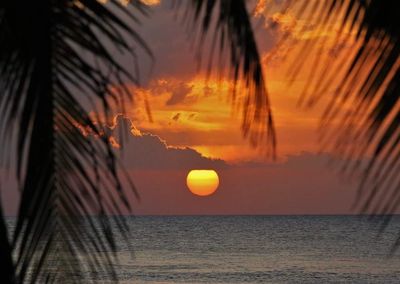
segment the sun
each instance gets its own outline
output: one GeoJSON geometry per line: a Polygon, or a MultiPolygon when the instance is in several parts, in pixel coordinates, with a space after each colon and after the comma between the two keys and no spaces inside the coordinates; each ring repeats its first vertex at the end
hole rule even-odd
{"type": "Polygon", "coordinates": [[[219,178],[217,173],[213,170],[191,170],[187,176],[186,182],[189,189],[193,194],[200,196],[207,196],[213,194],[217,189],[219,185],[219,178]]]}

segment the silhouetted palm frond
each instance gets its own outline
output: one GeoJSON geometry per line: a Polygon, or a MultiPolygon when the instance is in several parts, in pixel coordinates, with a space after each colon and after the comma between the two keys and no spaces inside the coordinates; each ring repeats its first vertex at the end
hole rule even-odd
{"type": "MultiPolygon", "coordinates": [[[[400,64],[399,56],[400,48],[400,20],[398,13],[400,6],[400,1],[360,0],[337,0],[305,1],[285,1],[285,5],[281,13],[285,14],[294,13],[303,26],[298,26],[298,34],[307,33],[311,39],[302,41],[302,47],[296,57],[297,61],[291,66],[290,75],[292,79],[303,71],[306,64],[311,70],[302,98],[308,96],[307,104],[311,106],[320,100],[330,98],[321,121],[323,145],[345,159],[344,172],[353,174],[363,173],[356,205],[360,212],[389,215],[396,211],[400,205],[400,64]],[[334,55],[326,62],[321,54],[329,45],[334,55]],[[328,42],[332,37],[325,35],[330,31],[335,32],[333,44],[328,42]],[[328,93],[334,88],[334,93],[328,93]]],[[[282,44],[288,44],[291,36],[285,36],[282,44]]],[[[394,246],[400,245],[400,240],[394,246]]]]}
{"type": "MultiPolygon", "coordinates": [[[[400,5],[399,1],[361,0],[289,1],[281,1],[283,8],[280,12],[285,15],[293,12],[304,27],[298,27],[298,33],[311,34],[310,40],[303,40],[301,51],[296,55],[297,61],[291,66],[290,75],[292,79],[302,72],[305,65],[311,66],[308,82],[302,96],[308,95],[308,104],[313,105],[321,98],[331,98],[322,119],[322,129],[331,129],[330,124],[335,121],[336,128],[331,131],[323,131],[323,142],[327,147],[346,159],[345,171],[353,173],[363,170],[363,176],[357,201],[362,212],[381,214],[391,214],[400,206],[400,144],[399,58],[399,33],[400,19],[398,15],[400,5]],[[331,44],[335,50],[337,59],[329,62],[324,61],[321,52],[331,44]],[[325,35],[333,25],[336,33],[334,44],[328,42],[332,38],[325,35]],[[327,94],[333,87],[335,90],[334,94],[327,94]]],[[[192,0],[194,19],[202,24],[201,31],[205,33],[215,27],[214,44],[219,42],[221,54],[226,44],[231,53],[231,63],[235,80],[241,75],[248,81],[253,82],[255,87],[250,89],[245,102],[244,129],[249,129],[254,121],[258,121],[258,113],[267,113],[269,131],[274,134],[268,99],[264,101],[260,97],[266,97],[260,57],[253,36],[245,1],[228,1],[220,0],[198,1],[192,0]],[[250,115],[246,110],[248,105],[256,107],[256,111],[250,115]]],[[[268,9],[276,9],[277,1],[258,1],[268,9]]],[[[287,43],[291,38],[285,34],[282,44],[287,43]]]]}
{"type": "Polygon", "coordinates": [[[350,34],[355,34],[355,41],[351,46],[356,49],[344,52],[342,58],[345,62],[339,60],[335,66],[330,66],[320,79],[311,94],[312,101],[322,95],[331,84],[335,75],[343,74],[331,102],[328,106],[323,118],[323,123],[327,123],[341,116],[338,129],[325,138],[329,140],[335,137],[334,149],[357,164],[346,164],[349,169],[363,165],[359,162],[366,156],[370,156],[361,188],[361,199],[365,201],[363,210],[372,209],[373,213],[384,214],[393,212],[400,204],[400,176],[398,172],[400,165],[399,153],[400,125],[400,86],[399,53],[400,20],[397,13],[400,7],[399,1],[335,1],[329,0],[319,4],[314,9],[320,10],[317,20],[321,25],[336,20],[330,15],[338,15],[342,12],[342,27],[348,26],[348,30],[340,29],[335,45],[344,44],[343,40],[348,40],[350,34]],[[341,109],[347,103],[352,103],[344,115],[341,109]],[[367,194],[365,185],[373,185],[373,190],[367,194]]]}
{"type": "Polygon", "coordinates": [[[16,168],[21,192],[21,196],[17,222],[11,244],[6,241],[4,218],[0,224],[1,259],[2,270],[0,278],[10,283],[37,282],[43,283],[90,282],[85,275],[114,275],[113,265],[115,245],[112,230],[118,228],[123,232],[128,228],[119,218],[105,218],[104,214],[119,215],[130,208],[126,195],[121,186],[121,177],[117,171],[116,160],[103,126],[94,124],[88,113],[88,106],[97,111],[97,115],[106,115],[111,102],[120,107],[129,94],[123,86],[126,81],[136,82],[136,78],[116,60],[113,51],[124,52],[135,55],[128,41],[133,40],[149,52],[145,44],[132,28],[137,20],[133,13],[145,14],[145,8],[136,0],[126,7],[116,0],[104,5],[95,0],[26,1],[2,0],[0,6],[0,135],[5,158],[10,159],[10,154],[16,149],[17,161],[16,168]],[[78,125],[84,125],[100,139],[89,139],[79,130],[78,125]],[[14,249],[15,262],[11,262],[11,247],[14,249]],[[103,103],[101,108],[96,107],[98,99],[103,103]]]}
{"type": "Polygon", "coordinates": [[[227,0],[192,0],[189,4],[188,14],[185,17],[192,19],[194,24],[200,23],[200,29],[199,47],[203,47],[205,38],[208,33],[213,33],[212,38],[211,49],[208,68],[208,74],[213,66],[214,54],[215,49],[218,48],[220,59],[220,68],[224,69],[224,55],[228,55],[230,74],[234,81],[233,98],[234,105],[238,96],[242,107],[242,129],[244,136],[248,138],[252,145],[256,146],[258,143],[266,138],[268,149],[270,154],[275,155],[276,141],[276,137],[271,109],[261,59],[254,34],[250,16],[247,9],[245,0],[237,0],[233,1],[227,0]]]}

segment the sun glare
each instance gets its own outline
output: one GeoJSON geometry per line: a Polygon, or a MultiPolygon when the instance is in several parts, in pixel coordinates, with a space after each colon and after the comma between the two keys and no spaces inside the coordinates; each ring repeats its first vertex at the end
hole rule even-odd
{"type": "Polygon", "coordinates": [[[191,170],[188,174],[186,179],[187,185],[190,191],[194,194],[200,196],[207,196],[213,194],[217,189],[219,185],[219,178],[217,173],[213,170],[191,170]]]}

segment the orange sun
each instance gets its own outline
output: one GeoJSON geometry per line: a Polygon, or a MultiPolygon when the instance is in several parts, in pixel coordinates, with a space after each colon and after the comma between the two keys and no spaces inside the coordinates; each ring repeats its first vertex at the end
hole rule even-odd
{"type": "Polygon", "coordinates": [[[213,194],[217,190],[219,183],[219,178],[217,173],[213,170],[191,170],[188,174],[186,179],[187,185],[190,191],[194,194],[200,196],[207,196],[213,194]]]}

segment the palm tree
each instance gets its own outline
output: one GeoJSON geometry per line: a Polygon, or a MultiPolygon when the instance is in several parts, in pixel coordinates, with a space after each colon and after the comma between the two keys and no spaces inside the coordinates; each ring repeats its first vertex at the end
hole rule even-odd
{"type": "Polygon", "coordinates": [[[15,160],[11,153],[16,152],[16,170],[21,192],[20,204],[14,234],[9,242],[3,214],[1,218],[0,229],[2,276],[2,283],[45,282],[58,282],[65,277],[73,282],[86,282],[80,273],[85,270],[115,275],[112,264],[115,256],[109,252],[116,248],[111,227],[115,226],[125,235],[127,227],[119,218],[93,218],[93,213],[102,216],[106,214],[119,215],[124,208],[130,209],[117,169],[117,162],[102,126],[94,124],[86,109],[85,103],[96,109],[95,100],[100,100],[103,106],[97,113],[107,115],[111,102],[122,108],[124,100],[130,97],[123,85],[125,81],[137,81],[135,76],[113,58],[110,47],[136,56],[127,39],[132,39],[150,55],[149,49],[132,28],[137,20],[135,14],[146,14],[146,9],[140,2],[132,2],[129,9],[114,1],[107,7],[95,0],[75,1],[37,1],[20,2],[4,0],[0,2],[0,36],[2,44],[0,48],[1,80],[0,113],[2,146],[5,159],[15,160]],[[88,139],[78,129],[77,125],[83,125],[98,135],[99,139],[88,139]],[[49,271],[49,263],[56,263],[53,271],[49,271]],[[111,90],[110,85],[123,87],[111,90]],[[121,12],[127,20],[121,20],[121,12]]]}
{"type": "MultiPolygon", "coordinates": [[[[134,49],[129,44],[129,39],[134,41],[151,56],[150,50],[133,28],[138,21],[137,15],[147,15],[147,8],[138,1],[132,1],[127,5],[118,0],[111,1],[106,5],[95,0],[28,1],[21,7],[20,3],[12,0],[1,0],[0,5],[0,36],[2,44],[0,48],[0,101],[1,133],[4,161],[16,161],[16,171],[21,193],[18,216],[14,232],[10,240],[3,212],[0,210],[0,259],[2,264],[1,275],[2,283],[47,282],[71,281],[87,283],[91,281],[84,276],[105,273],[117,279],[113,268],[115,244],[113,231],[117,231],[126,237],[129,229],[122,218],[109,216],[118,216],[125,210],[131,210],[126,194],[135,190],[131,182],[128,189],[122,187],[122,179],[129,181],[128,175],[121,176],[116,157],[111,147],[106,129],[88,116],[87,105],[96,111],[97,121],[103,116],[107,117],[111,104],[123,109],[125,100],[131,97],[124,83],[129,82],[138,83],[137,77],[126,69],[111,53],[115,50],[135,56],[134,49]],[[81,126],[95,135],[98,139],[90,139],[80,130],[81,126]],[[98,108],[98,101],[102,102],[102,108],[98,108]]],[[[230,45],[233,49],[231,60],[236,81],[243,76],[248,86],[248,100],[245,109],[243,132],[255,141],[264,130],[260,128],[265,118],[272,133],[273,127],[259,56],[243,0],[229,4],[228,10],[221,10],[220,30],[229,34],[230,45]]],[[[196,16],[202,5],[197,4],[196,16]]]]}
{"type": "MultiPolygon", "coordinates": [[[[398,15],[400,5],[399,1],[359,0],[352,1],[327,0],[323,1],[290,1],[282,12],[286,14],[289,8],[297,12],[297,16],[312,24],[317,33],[326,31],[334,22],[339,26],[333,46],[349,46],[337,55],[334,63],[328,64],[322,60],[320,55],[321,47],[328,45],[326,36],[314,41],[306,41],[296,56],[299,60],[292,67],[291,73],[295,75],[302,70],[302,66],[306,64],[311,65],[313,69],[306,84],[308,93],[308,104],[312,106],[331,89],[335,90],[323,114],[321,128],[327,128],[335,119],[337,125],[333,130],[322,132],[322,140],[325,147],[343,157],[345,161],[342,165],[342,171],[350,175],[357,175],[361,172],[361,181],[354,207],[361,212],[387,216],[381,226],[382,230],[400,205],[400,82],[399,56],[400,50],[400,21],[398,15]]],[[[394,245],[394,249],[400,245],[400,237],[394,245]]]]}
{"type": "MultiPolygon", "coordinates": [[[[282,14],[294,13],[298,18],[308,23],[303,32],[312,25],[316,34],[327,31],[333,22],[339,25],[333,46],[338,46],[353,43],[352,48],[345,50],[336,60],[336,64],[327,64],[320,55],[321,48],[328,45],[328,38],[321,36],[318,40],[305,42],[296,56],[296,61],[289,72],[290,78],[294,78],[301,72],[304,65],[311,65],[313,70],[310,74],[305,90],[299,94],[302,99],[308,94],[307,104],[312,106],[322,97],[326,96],[327,90],[334,88],[335,92],[326,108],[321,121],[321,128],[325,129],[334,120],[340,121],[333,130],[322,132],[322,141],[325,148],[340,155],[345,161],[342,166],[344,172],[353,175],[362,173],[355,207],[362,213],[371,213],[387,216],[382,224],[382,230],[400,205],[400,71],[399,67],[400,35],[399,1],[391,0],[386,1],[368,0],[282,1],[282,5],[269,1],[259,0],[258,5],[265,5],[265,9],[279,9],[282,14]],[[353,107],[349,109],[344,107],[350,103],[353,107]]],[[[238,66],[236,51],[236,46],[254,54],[254,66],[262,69],[258,63],[260,59],[256,47],[251,49],[252,43],[244,37],[234,38],[238,34],[231,31],[238,25],[242,26],[242,30],[251,29],[249,22],[245,1],[192,0],[189,6],[194,7],[195,14],[194,21],[200,21],[204,33],[210,30],[214,31],[214,42],[224,42],[224,39],[232,44],[231,49],[233,70],[237,72],[238,66]],[[210,29],[214,15],[217,19],[216,24],[210,29]]],[[[264,112],[270,117],[269,104],[265,110],[258,105],[258,90],[250,95],[250,105],[257,105],[256,109],[264,112]]],[[[272,117],[266,121],[271,140],[274,141],[272,117]]],[[[257,116],[252,116],[250,126],[246,125],[243,129],[257,125],[257,116]]],[[[288,36],[284,36],[281,45],[289,40],[288,36]]],[[[394,249],[400,245],[400,237],[394,245],[394,249]]],[[[243,74],[249,74],[249,69],[243,68],[243,74]]],[[[248,122],[245,111],[244,123],[248,122]]],[[[250,75],[259,72],[250,70],[250,75]]],[[[254,83],[260,79],[253,78],[254,83]]]]}

